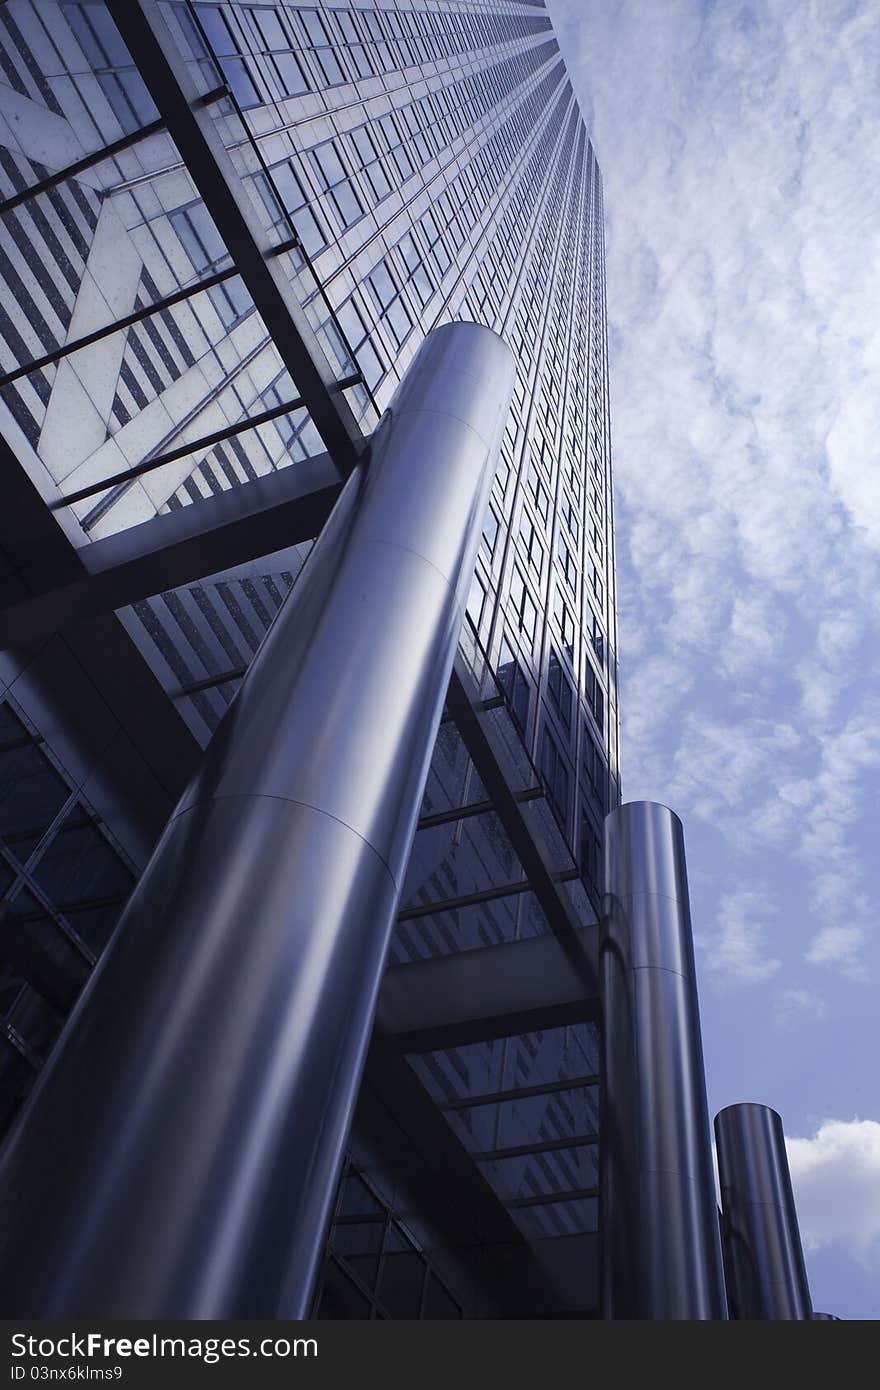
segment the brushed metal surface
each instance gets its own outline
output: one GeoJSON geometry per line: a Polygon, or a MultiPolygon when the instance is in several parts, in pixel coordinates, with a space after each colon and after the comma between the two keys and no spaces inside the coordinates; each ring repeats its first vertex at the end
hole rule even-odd
{"type": "Polygon", "coordinates": [[[162,837],[106,952],[0,1157],[0,1292],[6,1316],[152,1318],[301,1317],[307,1314],[373,1018],[376,997],[458,637],[513,384],[514,358],[500,338],[482,326],[458,323],[439,328],[425,340],[373,441],[371,466],[358,465],[162,837]]]}
{"type": "Polygon", "coordinates": [[[603,1312],[606,1318],[669,1319],[719,1319],[727,1316],[717,1217],[683,837],[680,821],[668,808],[654,803],[627,803],[609,814],[605,823],[605,896],[599,947],[603,1021],[603,1065],[600,1188],[603,1312]]]}
{"type": "Polygon", "coordinates": [[[782,1121],[777,1112],[762,1104],[746,1103],[726,1107],[714,1118],[722,1205],[722,1225],[726,1279],[731,1318],[777,1320],[811,1320],[812,1307],[785,1145],[782,1121]]]}

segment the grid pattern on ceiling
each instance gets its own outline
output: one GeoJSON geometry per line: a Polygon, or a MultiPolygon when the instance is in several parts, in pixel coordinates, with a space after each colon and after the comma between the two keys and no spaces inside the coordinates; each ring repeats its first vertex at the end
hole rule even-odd
{"type": "Polygon", "coordinates": [[[61,768],[38,734],[6,700],[0,700],[0,1131],[5,1129],[13,1118],[116,923],[136,878],[131,864],[94,813],[81,789],[61,768]]]}

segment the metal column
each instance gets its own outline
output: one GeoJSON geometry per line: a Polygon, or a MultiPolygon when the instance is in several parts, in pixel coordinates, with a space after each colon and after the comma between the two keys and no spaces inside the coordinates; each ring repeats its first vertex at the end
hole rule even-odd
{"type": "Polygon", "coordinates": [[[357,466],[152,857],[95,976],[83,995],[0,1160],[0,1289],[6,1316],[137,1318],[300,1317],[306,1315],[373,1020],[377,992],[461,624],[513,382],[513,354],[495,333],[472,323],[440,327],[426,339],[374,437],[370,467],[357,466]]]}
{"type": "Polygon", "coordinates": [[[784,1320],[811,1320],[812,1306],[795,1207],[781,1117],[768,1106],[748,1103],[729,1106],[716,1115],[715,1126],[722,1205],[722,1224],[726,1278],[731,1317],[739,1319],[784,1320]]]}
{"type": "Polygon", "coordinates": [[[707,1108],[682,826],[677,817],[663,805],[640,801],[620,806],[605,818],[605,897],[599,949],[603,1025],[603,1066],[600,1159],[600,1229],[604,1317],[618,1319],[723,1319],[726,1309],[707,1108]]]}

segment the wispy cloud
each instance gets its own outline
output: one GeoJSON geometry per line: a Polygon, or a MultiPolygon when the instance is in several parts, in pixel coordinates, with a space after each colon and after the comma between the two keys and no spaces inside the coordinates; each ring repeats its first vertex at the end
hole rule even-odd
{"type": "Polygon", "coordinates": [[[717,921],[712,929],[698,934],[697,939],[709,974],[721,985],[752,985],[767,981],[781,969],[782,962],[768,954],[766,942],[768,920],[774,915],[775,906],[767,893],[749,889],[722,895],[718,905],[717,921]]]}
{"type": "Polygon", "coordinates": [[[809,989],[797,986],[789,986],[777,992],[774,1002],[775,1016],[777,1024],[784,1029],[800,1023],[806,1019],[812,1022],[820,1021],[827,1016],[827,1007],[822,997],[809,989]]]}
{"type": "Polygon", "coordinates": [[[863,981],[867,979],[867,972],[861,954],[865,934],[863,929],[854,925],[846,925],[824,927],[815,937],[806,955],[807,961],[813,965],[830,965],[836,967],[852,978],[863,981]]]}
{"type": "MultiPolygon", "coordinates": [[[[785,875],[812,888],[791,959],[858,973],[876,950],[871,922],[859,919],[861,965],[856,967],[851,903],[880,878],[862,843],[876,780],[880,693],[880,333],[875,310],[880,297],[880,101],[880,31],[871,4],[781,0],[772,6],[686,0],[659,6],[613,0],[589,8],[550,3],[581,91],[589,93],[606,188],[609,306],[618,529],[624,795],[671,801],[689,824],[699,817],[727,843],[716,892],[728,896],[756,874],[784,892],[785,875]]],[[[767,938],[794,930],[781,913],[767,938]]]]}

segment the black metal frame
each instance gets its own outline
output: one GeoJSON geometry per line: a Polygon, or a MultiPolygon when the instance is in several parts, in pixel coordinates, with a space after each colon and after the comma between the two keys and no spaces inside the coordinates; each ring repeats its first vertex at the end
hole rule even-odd
{"type": "MultiPolygon", "coordinates": [[[[105,161],[131,148],[145,139],[165,130],[165,121],[160,118],[139,128],[85,156],[62,169],[29,186],[0,203],[0,217],[38,196],[72,179],[105,161]]],[[[227,87],[219,86],[198,99],[201,105],[208,106],[227,96],[227,87]]]]}
{"type": "MultiPolygon", "coordinates": [[[[182,458],[210,448],[219,443],[304,408],[306,402],[300,397],[296,397],[160,454],[150,456],[127,469],[88,485],[71,494],[64,495],[50,504],[52,510],[58,510],[96,495],[108,489],[128,482],[182,458]]],[[[334,390],[340,392],[361,383],[360,372],[336,382],[334,390]]]]}
{"type": "Polygon", "coordinates": [[[317,536],[342,487],[335,465],[326,453],[140,524],[75,552],[54,522],[56,549],[66,549],[74,574],[46,592],[24,598],[0,610],[0,650],[47,638],[54,632],[70,630],[86,620],[317,536]]]}
{"type": "Polygon", "coordinates": [[[265,325],[320,434],[341,469],[350,470],[357,461],[363,439],[347,403],[333,391],[334,375],[282,270],[269,260],[266,239],[209,118],[199,107],[199,97],[182,62],[175,53],[173,43],[155,0],[107,0],[107,7],[129,51],[137,56],[138,70],[220,234],[265,325]]]}
{"type": "MultiPolygon", "coordinates": [[[[386,969],[378,1002],[374,1046],[406,1053],[437,1051],[470,1043],[599,1020],[598,994],[585,986],[595,973],[598,942],[596,927],[579,928],[568,941],[553,933],[431,958],[386,969]]],[[[522,1098],[527,1091],[517,1089],[514,1096],[522,1098]]],[[[571,1088],[576,1082],[566,1082],[560,1089],[571,1088]]]]}
{"type": "Polygon", "coordinates": [[[569,1078],[561,1078],[554,1081],[523,1087],[515,1087],[497,1091],[477,1094],[440,1103],[440,1108],[446,1111],[452,1111],[518,1100],[599,1085],[599,1073],[592,1073],[569,1078]]]}

